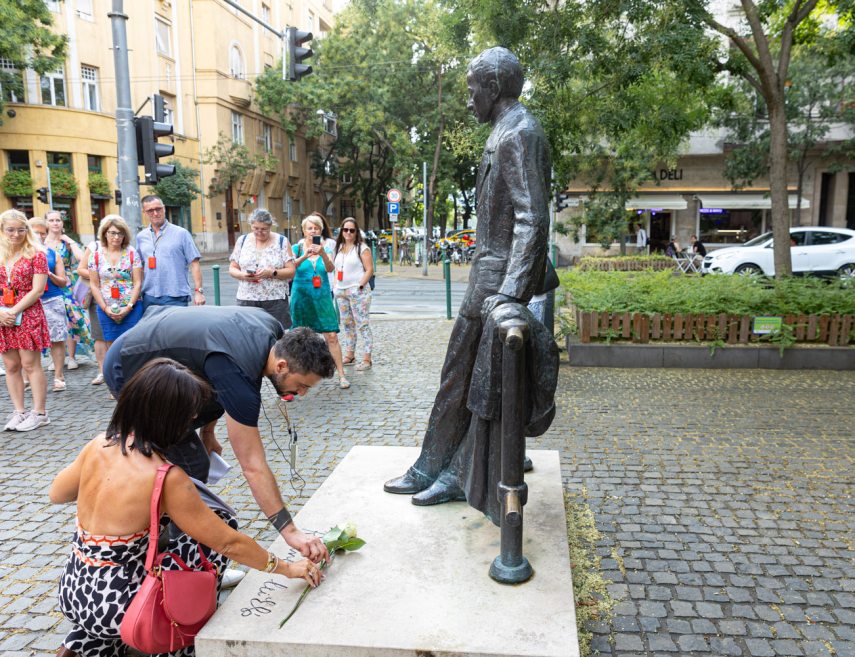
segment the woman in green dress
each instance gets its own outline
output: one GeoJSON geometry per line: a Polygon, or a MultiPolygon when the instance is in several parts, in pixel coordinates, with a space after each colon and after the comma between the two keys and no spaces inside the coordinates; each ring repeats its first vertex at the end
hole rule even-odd
{"type": "Polygon", "coordinates": [[[295,258],[296,271],[291,290],[291,311],[293,326],[306,326],[323,335],[333,357],[340,379],[339,384],[342,389],[350,388],[350,384],[344,373],[341,350],[337,335],[339,331],[338,319],[327,274],[333,271],[332,251],[329,246],[324,244],[322,220],[313,214],[302,220],[303,239],[293,247],[295,258]]]}

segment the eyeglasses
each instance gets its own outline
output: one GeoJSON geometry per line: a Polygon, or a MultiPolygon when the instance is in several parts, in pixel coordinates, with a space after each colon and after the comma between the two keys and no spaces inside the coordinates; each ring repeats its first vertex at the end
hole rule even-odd
{"type": "Polygon", "coordinates": [[[344,233],[356,233],[356,229],[354,228],[343,228],[340,230],[344,233]]]}
{"type": "Polygon", "coordinates": [[[270,232],[270,227],[259,227],[253,226],[252,229],[253,232],[264,233],[270,232]]]}
{"type": "Polygon", "coordinates": [[[108,236],[119,237],[124,237],[124,232],[120,231],[112,230],[107,230],[106,233],[108,236]]]}
{"type": "Polygon", "coordinates": [[[5,228],[4,233],[8,235],[22,234],[26,234],[29,230],[26,228],[5,228]]]}
{"type": "Polygon", "coordinates": [[[164,206],[160,206],[160,207],[151,208],[143,211],[145,214],[150,215],[158,214],[164,211],[165,207],[164,206]]]}

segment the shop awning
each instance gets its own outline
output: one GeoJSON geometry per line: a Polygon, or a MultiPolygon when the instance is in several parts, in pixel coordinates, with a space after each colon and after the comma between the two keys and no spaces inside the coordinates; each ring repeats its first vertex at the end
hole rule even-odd
{"type": "Polygon", "coordinates": [[[655,195],[651,194],[632,198],[627,201],[625,206],[627,210],[683,210],[687,208],[687,201],[680,195],[655,195]]]}
{"type": "MultiPolygon", "coordinates": [[[[771,197],[760,194],[737,194],[715,195],[699,195],[695,197],[700,201],[703,208],[734,209],[771,209],[771,197]]],[[[798,196],[794,194],[788,196],[790,209],[796,209],[798,196]]],[[[804,209],[810,208],[810,204],[808,199],[802,197],[801,207],[804,209]]]]}

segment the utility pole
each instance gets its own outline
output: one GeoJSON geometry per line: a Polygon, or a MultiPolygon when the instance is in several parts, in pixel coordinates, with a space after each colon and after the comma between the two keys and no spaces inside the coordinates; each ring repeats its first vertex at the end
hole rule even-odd
{"type": "Polygon", "coordinates": [[[130,86],[126,22],[128,17],[123,10],[123,0],[112,0],[112,10],[108,15],[111,19],[113,43],[117,101],[116,117],[118,156],[118,180],[122,201],[120,213],[136,235],[142,228],[141,222],[138,175],[138,161],[135,129],[130,86]]]}
{"type": "Polygon", "coordinates": [[[423,276],[428,276],[428,246],[430,237],[430,233],[432,233],[432,225],[428,226],[427,203],[427,191],[428,187],[427,174],[427,162],[423,162],[423,201],[423,227],[425,232],[424,243],[423,276]]]}

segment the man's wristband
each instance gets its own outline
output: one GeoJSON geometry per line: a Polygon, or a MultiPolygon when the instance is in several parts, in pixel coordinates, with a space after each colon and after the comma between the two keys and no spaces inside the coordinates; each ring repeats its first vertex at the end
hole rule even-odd
{"type": "Polygon", "coordinates": [[[275,528],[280,532],[293,522],[292,517],[287,508],[283,506],[278,512],[268,517],[268,519],[275,528]]]}

